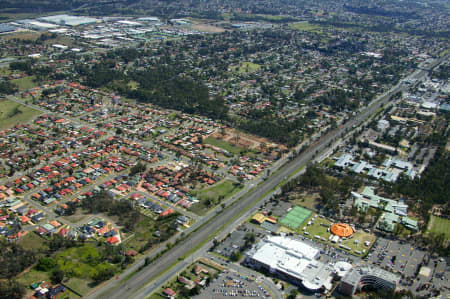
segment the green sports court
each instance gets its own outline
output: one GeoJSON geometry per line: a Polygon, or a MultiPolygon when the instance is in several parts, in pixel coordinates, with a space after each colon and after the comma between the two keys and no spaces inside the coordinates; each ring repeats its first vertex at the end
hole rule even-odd
{"type": "Polygon", "coordinates": [[[297,230],[304,221],[311,215],[312,211],[309,210],[305,208],[299,206],[295,206],[292,210],[287,213],[281,220],[280,223],[285,226],[290,228],[293,229],[297,230]]]}

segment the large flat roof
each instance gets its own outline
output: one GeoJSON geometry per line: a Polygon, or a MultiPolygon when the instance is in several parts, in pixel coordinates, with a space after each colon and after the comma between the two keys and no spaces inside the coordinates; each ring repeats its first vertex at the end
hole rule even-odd
{"type": "Polygon", "coordinates": [[[248,254],[252,259],[273,269],[301,280],[304,286],[312,290],[316,290],[324,286],[328,286],[333,268],[327,264],[322,263],[316,260],[319,254],[320,250],[302,241],[281,236],[270,236],[259,242],[255,248],[248,254]]]}
{"type": "Polygon", "coordinates": [[[95,18],[82,16],[74,16],[63,14],[59,15],[56,15],[44,17],[39,18],[38,20],[41,20],[46,22],[53,23],[61,25],[75,26],[99,22],[100,20],[95,18]]]}

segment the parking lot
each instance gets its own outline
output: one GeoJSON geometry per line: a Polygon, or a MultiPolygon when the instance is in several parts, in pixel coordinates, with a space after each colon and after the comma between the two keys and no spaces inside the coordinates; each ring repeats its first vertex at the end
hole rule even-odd
{"type": "Polygon", "coordinates": [[[261,228],[256,226],[249,223],[244,223],[223,240],[215,249],[214,252],[228,258],[230,258],[233,252],[239,252],[241,247],[245,245],[246,241],[245,237],[251,234],[255,237],[255,243],[259,241],[257,240],[264,237],[266,232],[261,228]]]}
{"type": "Polygon", "coordinates": [[[271,296],[267,290],[266,290],[255,281],[255,278],[244,276],[236,272],[225,270],[224,272],[220,273],[218,277],[212,281],[210,285],[206,289],[202,291],[202,294],[193,298],[214,298],[237,297],[241,298],[246,297],[250,297],[271,298],[271,296]]]}
{"type": "Polygon", "coordinates": [[[402,242],[397,240],[390,240],[382,238],[379,238],[376,243],[371,253],[368,257],[368,261],[373,264],[380,266],[382,268],[405,275],[407,277],[414,277],[419,269],[418,268],[425,255],[423,251],[416,249],[409,244],[402,244],[402,242]]]}

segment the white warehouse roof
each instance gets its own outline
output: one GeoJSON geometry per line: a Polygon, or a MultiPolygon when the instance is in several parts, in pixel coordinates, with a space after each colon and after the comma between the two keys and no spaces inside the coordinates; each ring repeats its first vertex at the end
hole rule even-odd
{"type": "Polygon", "coordinates": [[[270,236],[258,243],[257,245],[248,255],[253,261],[264,265],[274,271],[279,271],[297,279],[307,288],[311,290],[317,290],[324,286],[327,288],[330,287],[331,275],[333,268],[316,260],[319,255],[320,250],[302,241],[281,236],[270,236]]]}

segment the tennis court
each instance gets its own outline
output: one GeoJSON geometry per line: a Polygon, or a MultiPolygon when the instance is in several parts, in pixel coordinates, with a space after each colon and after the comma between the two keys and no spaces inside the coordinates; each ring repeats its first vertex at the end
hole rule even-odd
{"type": "Polygon", "coordinates": [[[309,210],[299,206],[295,206],[292,210],[287,213],[281,220],[280,223],[285,226],[290,228],[293,229],[297,230],[304,221],[310,216],[312,212],[309,210]]]}

